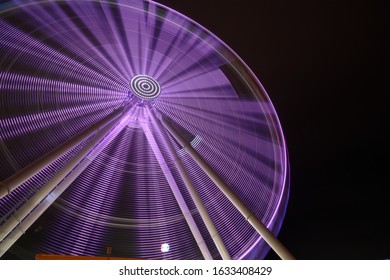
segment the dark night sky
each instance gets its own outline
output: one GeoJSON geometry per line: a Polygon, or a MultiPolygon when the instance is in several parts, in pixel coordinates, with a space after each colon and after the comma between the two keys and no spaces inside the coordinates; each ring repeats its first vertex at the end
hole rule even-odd
{"type": "MultiPolygon", "coordinates": [[[[258,77],[271,97],[282,123],[290,155],[291,173],[291,193],[285,221],[279,237],[299,259],[381,259],[390,258],[390,221],[389,217],[390,193],[388,163],[389,153],[387,132],[389,128],[385,112],[389,87],[385,82],[385,55],[388,20],[385,8],[373,1],[367,1],[363,4],[355,1],[275,1],[171,0],[159,0],[164,4],[188,16],[204,26],[223,40],[245,61],[258,77]]],[[[275,255],[271,252],[267,258],[274,259],[275,255]]]]}

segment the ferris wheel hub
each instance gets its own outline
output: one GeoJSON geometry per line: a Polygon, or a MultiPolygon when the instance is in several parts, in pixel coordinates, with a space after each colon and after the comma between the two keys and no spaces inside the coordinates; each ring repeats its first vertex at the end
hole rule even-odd
{"type": "Polygon", "coordinates": [[[147,75],[140,74],[135,76],[131,79],[130,85],[133,94],[143,100],[153,100],[157,98],[160,94],[161,92],[161,87],[157,80],[152,77],[147,75]]]}

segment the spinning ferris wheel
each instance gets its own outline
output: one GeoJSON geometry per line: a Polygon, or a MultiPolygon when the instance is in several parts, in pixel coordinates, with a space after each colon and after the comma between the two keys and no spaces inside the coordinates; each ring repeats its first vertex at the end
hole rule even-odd
{"type": "Polygon", "coordinates": [[[0,167],[0,255],[6,253],[16,243],[28,252],[75,255],[102,255],[109,245],[118,256],[153,259],[247,259],[265,257],[270,246],[284,259],[294,258],[275,237],[283,220],[289,191],[288,178],[289,167],[282,130],[272,103],[260,83],[248,67],[229,47],[200,25],[169,8],[151,1],[120,0],[114,1],[10,1],[0,5],[0,167]]]}

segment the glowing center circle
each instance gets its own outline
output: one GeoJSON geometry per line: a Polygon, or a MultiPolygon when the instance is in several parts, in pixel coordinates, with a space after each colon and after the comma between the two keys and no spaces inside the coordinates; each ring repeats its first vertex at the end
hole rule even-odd
{"type": "Polygon", "coordinates": [[[137,75],[132,78],[130,83],[132,91],[136,96],[144,100],[152,100],[156,98],[160,95],[161,91],[161,89],[160,85],[153,77],[146,75],[137,75]]]}
{"type": "Polygon", "coordinates": [[[163,252],[169,252],[170,248],[170,245],[167,243],[165,243],[161,245],[161,252],[165,253],[163,252]]]}

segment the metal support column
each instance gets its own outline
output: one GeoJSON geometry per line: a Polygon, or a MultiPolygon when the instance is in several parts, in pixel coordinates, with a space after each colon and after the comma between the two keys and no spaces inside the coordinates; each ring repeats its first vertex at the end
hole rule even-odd
{"type": "Polygon", "coordinates": [[[123,116],[131,109],[131,105],[129,105],[120,112],[120,117],[110,123],[99,130],[94,137],[90,140],[86,146],[82,149],[50,180],[31,198],[10,217],[0,228],[0,256],[2,256],[17,240],[44,212],[74,180],[80,173],[75,176],[71,173],[80,166],[80,169],[84,170],[91,160],[85,160],[87,157],[95,148],[120,122],[123,116]],[[56,186],[62,185],[60,191],[56,186]]]}
{"type": "Polygon", "coordinates": [[[250,210],[241,200],[219,176],[208,164],[192,147],[175,129],[164,117],[161,117],[161,121],[164,126],[169,132],[188,153],[192,158],[202,169],[210,178],[222,192],[232,203],[237,209],[264,239],[274,251],[278,254],[281,259],[292,260],[296,258],[292,254],[274,235],[250,210]]]}
{"type": "Polygon", "coordinates": [[[159,132],[163,139],[171,155],[187,189],[191,196],[199,213],[217,248],[221,256],[225,260],[230,260],[231,258],[217,230],[201,200],[186,171],[172,144],[161,123],[152,110],[149,110],[150,115],[157,127],[159,132]]]}
{"type": "Polygon", "coordinates": [[[105,126],[118,118],[123,115],[123,109],[125,108],[121,107],[110,114],[98,122],[82,132],[51,151],[17,172],[2,182],[0,182],[0,199],[5,196],[9,194],[19,186],[42,170],[44,168],[51,164],[59,158],[81,143],[83,141],[101,129],[105,126]]]}
{"type": "Polygon", "coordinates": [[[148,125],[142,122],[141,126],[153,151],[168,182],[174,196],[192,233],[204,258],[207,260],[213,260],[212,256],[202,236],[182,195],[170,170],[168,167],[163,155],[159,149],[155,139],[148,125]]]}

